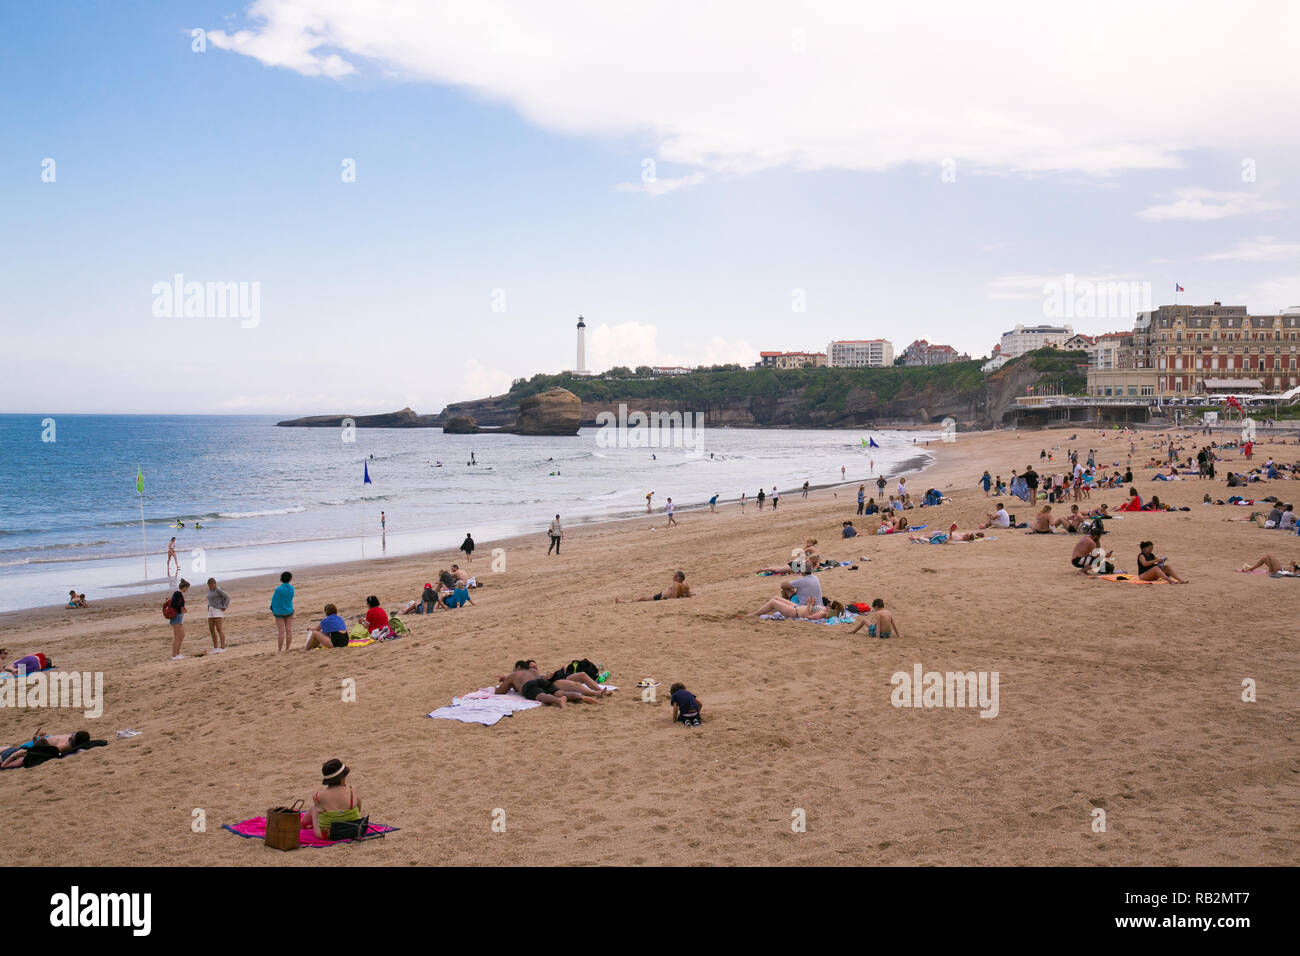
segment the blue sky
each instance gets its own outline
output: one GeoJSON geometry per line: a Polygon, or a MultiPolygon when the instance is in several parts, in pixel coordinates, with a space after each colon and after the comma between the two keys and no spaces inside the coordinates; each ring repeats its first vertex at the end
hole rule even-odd
{"type": "MultiPolygon", "coordinates": [[[[0,410],[19,412],[370,412],[410,405],[421,412],[507,388],[511,378],[572,367],[576,315],[587,317],[591,366],[755,361],[760,349],[823,349],[831,338],[889,337],[899,349],[920,336],[984,356],[1006,328],[1046,321],[1044,284],[1072,274],[1080,281],[1149,283],[1153,302],[1220,300],[1262,313],[1300,304],[1300,230],[1295,227],[1299,81],[1284,44],[1300,24],[1285,5],[1261,4],[1228,25],[1213,5],[1098,6],[1087,26],[1021,3],[975,20],[957,4],[882,15],[855,4],[627,5],[603,3],[354,4],[336,0],[261,0],[257,3],[116,3],[0,6],[0,252],[4,349],[0,410]],[[187,282],[258,283],[260,309],[252,328],[235,316],[157,316],[153,286],[180,273],[187,282]],[[1236,67],[1206,77],[1207,56],[1236,67]],[[205,51],[193,52],[192,28],[204,28],[205,51]],[[793,290],[805,290],[806,312],[792,310],[793,290]],[[343,161],[355,161],[355,182],[343,182],[343,161]]],[[[1129,327],[1132,317],[1092,314],[1071,320],[1083,332],[1129,327]]]]}

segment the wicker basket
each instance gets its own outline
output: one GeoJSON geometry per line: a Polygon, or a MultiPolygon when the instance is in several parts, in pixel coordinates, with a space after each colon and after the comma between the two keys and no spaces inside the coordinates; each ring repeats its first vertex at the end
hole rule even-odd
{"type": "Polygon", "coordinates": [[[301,812],[305,804],[300,798],[290,807],[275,807],[268,810],[266,816],[266,832],[264,841],[266,846],[285,851],[300,848],[301,812]]]}

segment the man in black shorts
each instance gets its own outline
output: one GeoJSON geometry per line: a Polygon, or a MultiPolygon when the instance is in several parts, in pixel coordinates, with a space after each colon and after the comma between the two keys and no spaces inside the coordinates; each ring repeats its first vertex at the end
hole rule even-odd
{"type": "Polygon", "coordinates": [[[553,683],[544,679],[538,670],[528,667],[528,661],[517,661],[511,674],[503,676],[498,675],[499,683],[495,690],[495,694],[506,694],[513,688],[528,700],[557,705],[563,708],[566,703],[566,696],[559,692],[553,683]]]}

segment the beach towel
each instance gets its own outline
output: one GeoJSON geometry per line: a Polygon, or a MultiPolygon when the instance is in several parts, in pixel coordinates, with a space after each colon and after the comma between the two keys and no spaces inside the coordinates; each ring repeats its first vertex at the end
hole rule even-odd
{"type": "Polygon", "coordinates": [[[428,713],[427,717],[453,720],[468,723],[476,723],[492,727],[504,717],[511,716],[517,712],[543,706],[540,702],[527,700],[515,693],[500,695],[494,693],[493,687],[479,689],[462,697],[453,698],[452,704],[428,713]]]}
{"type": "MultiPolygon", "coordinates": [[[[54,670],[54,664],[50,664],[39,671],[31,671],[25,672],[29,675],[36,673],[40,673],[45,671],[54,670]]],[[[0,679],[13,678],[15,675],[5,672],[0,674],[0,679]]]]}
{"type": "Polygon", "coordinates": [[[773,612],[769,614],[760,615],[760,620],[775,621],[796,620],[807,623],[833,625],[839,623],[850,623],[856,620],[856,615],[849,613],[834,617],[830,617],[822,620],[810,620],[807,618],[790,618],[778,612],[773,612]]]}
{"type": "MultiPolygon", "coordinates": [[[[222,828],[242,837],[260,840],[264,840],[266,833],[266,819],[262,816],[250,818],[233,825],[224,824],[222,828]]],[[[300,846],[305,847],[318,848],[353,842],[350,840],[332,841],[316,837],[311,827],[305,825],[300,831],[300,846]]],[[[396,832],[399,828],[380,824],[370,823],[367,834],[396,832]]],[[[307,816],[302,813],[301,818],[305,823],[307,816]]]]}
{"type": "Polygon", "coordinates": [[[1170,583],[1165,579],[1160,579],[1156,581],[1143,581],[1135,575],[1125,574],[1110,574],[1108,575],[1097,575],[1099,579],[1115,582],[1147,585],[1164,584],[1170,583]]]}
{"type": "Polygon", "coordinates": [[[363,638],[351,638],[346,646],[350,648],[357,647],[362,647],[377,643],[376,639],[367,636],[363,638]]]}

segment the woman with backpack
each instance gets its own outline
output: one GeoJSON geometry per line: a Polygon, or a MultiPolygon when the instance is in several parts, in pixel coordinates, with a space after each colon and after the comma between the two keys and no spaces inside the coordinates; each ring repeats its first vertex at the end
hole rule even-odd
{"type": "Polygon", "coordinates": [[[190,587],[188,580],[181,578],[178,587],[164,607],[164,616],[170,621],[173,636],[172,645],[173,654],[171,659],[175,661],[184,659],[181,649],[185,635],[183,623],[185,604],[184,592],[190,587]]]}

